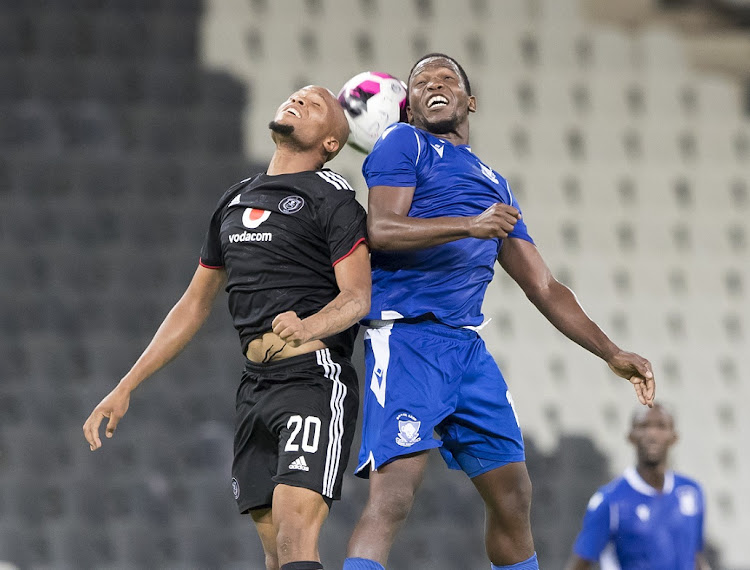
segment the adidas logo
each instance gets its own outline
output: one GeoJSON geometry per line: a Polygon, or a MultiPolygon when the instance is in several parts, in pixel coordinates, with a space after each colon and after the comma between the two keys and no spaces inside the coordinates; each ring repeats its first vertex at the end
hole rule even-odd
{"type": "Polygon", "coordinates": [[[309,468],[304,457],[305,456],[300,456],[290,464],[288,468],[296,470],[309,471],[309,468]]]}

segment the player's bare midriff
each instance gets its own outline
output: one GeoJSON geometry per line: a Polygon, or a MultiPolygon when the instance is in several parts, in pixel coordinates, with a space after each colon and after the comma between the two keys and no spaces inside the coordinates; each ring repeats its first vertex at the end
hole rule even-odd
{"type": "Polygon", "coordinates": [[[280,360],[326,348],[326,346],[321,340],[316,340],[308,342],[296,347],[289,345],[276,334],[269,331],[252,340],[249,344],[246,353],[247,358],[252,362],[261,363],[265,363],[280,360]]]}

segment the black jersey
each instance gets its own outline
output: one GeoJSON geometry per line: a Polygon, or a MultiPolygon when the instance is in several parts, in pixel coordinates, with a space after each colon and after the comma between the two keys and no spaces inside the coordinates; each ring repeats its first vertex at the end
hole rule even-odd
{"type": "MultiPolygon", "coordinates": [[[[201,251],[200,264],[209,268],[225,267],[227,275],[228,306],[245,352],[250,341],[270,329],[273,318],[280,313],[293,310],[301,319],[314,314],[336,297],[339,292],[333,267],[366,239],[366,214],[349,185],[343,177],[327,169],[290,174],[273,175],[260,174],[234,185],[222,197],[213,216],[201,251]]],[[[348,330],[323,340],[330,347],[350,357],[357,329],[355,325],[348,330]]]]}

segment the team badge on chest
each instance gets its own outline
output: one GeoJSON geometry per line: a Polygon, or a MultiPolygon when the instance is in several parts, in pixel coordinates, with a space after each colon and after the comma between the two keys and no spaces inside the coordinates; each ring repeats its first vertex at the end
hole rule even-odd
{"type": "Polygon", "coordinates": [[[299,196],[288,196],[281,201],[278,206],[280,212],[286,214],[292,214],[297,212],[303,208],[305,204],[305,202],[303,198],[299,196]]]}

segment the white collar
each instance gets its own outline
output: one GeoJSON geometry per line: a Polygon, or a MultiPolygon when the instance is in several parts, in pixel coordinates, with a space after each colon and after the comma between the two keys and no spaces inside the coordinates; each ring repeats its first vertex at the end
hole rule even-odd
{"type": "Polygon", "coordinates": [[[645,481],[638,473],[635,467],[630,466],[624,471],[623,476],[627,482],[633,489],[642,494],[650,496],[655,496],[659,494],[670,494],[674,488],[674,472],[671,470],[666,470],[664,478],[664,484],[661,491],[657,490],[645,481]]]}

